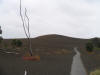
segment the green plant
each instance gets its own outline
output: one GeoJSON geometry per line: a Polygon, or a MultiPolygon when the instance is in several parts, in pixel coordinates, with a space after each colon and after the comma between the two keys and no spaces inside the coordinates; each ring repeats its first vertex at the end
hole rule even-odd
{"type": "Polygon", "coordinates": [[[13,47],[13,49],[16,45],[16,39],[13,39],[11,43],[11,44],[13,47]]]}
{"type": "Polygon", "coordinates": [[[12,44],[13,47],[21,47],[23,43],[22,44],[21,40],[13,39],[11,44],[12,44]]]}
{"type": "Polygon", "coordinates": [[[21,40],[16,40],[16,45],[17,47],[21,47],[23,44],[21,40]]]}
{"type": "Polygon", "coordinates": [[[92,42],[94,46],[100,48],[100,42],[99,38],[96,37],[92,39],[92,42]]]}
{"type": "Polygon", "coordinates": [[[92,52],[94,47],[93,48],[93,44],[89,42],[89,43],[86,44],[86,49],[88,52],[92,52]]]}

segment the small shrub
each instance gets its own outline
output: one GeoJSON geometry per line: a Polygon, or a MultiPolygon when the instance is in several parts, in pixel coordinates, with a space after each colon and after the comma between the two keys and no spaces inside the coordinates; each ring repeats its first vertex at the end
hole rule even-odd
{"type": "Polygon", "coordinates": [[[21,47],[23,43],[22,44],[21,40],[19,40],[13,39],[11,44],[12,44],[13,47],[21,47]]]}
{"type": "Polygon", "coordinates": [[[11,43],[11,44],[14,48],[16,45],[16,39],[13,39],[11,43]]]}
{"type": "Polygon", "coordinates": [[[21,40],[16,40],[16,45],[17,47],[21,47],[23,43],[22,44],[21,40]]]}
{"type": "Polygon", "coordinates": [[[87,43],[86,45],[86,49],[88,52],[92,52],[94,47],[93,48],[93,44],[91,43],[87,43]]]}
{"type": "Polygon", "coordinates": [[[100,42],[99,38],[93,38],[92,41],[93,45],[96,47],[100,48],[100,42]]]}

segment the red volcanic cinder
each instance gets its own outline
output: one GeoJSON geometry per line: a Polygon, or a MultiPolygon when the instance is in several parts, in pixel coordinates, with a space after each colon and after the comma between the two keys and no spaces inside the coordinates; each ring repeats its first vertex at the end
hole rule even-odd
{"type": "Polygon", "coordinates": [[[25,60],[36,61],[40,61],[40,56],[23,56],[22,59],[25,60]]]}

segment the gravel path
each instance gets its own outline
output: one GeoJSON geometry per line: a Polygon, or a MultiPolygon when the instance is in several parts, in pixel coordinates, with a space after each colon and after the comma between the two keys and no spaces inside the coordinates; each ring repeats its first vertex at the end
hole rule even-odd
{"type": "Polygon", "coordinates": [[[69,75],[87,75],[87,74],[83,65],[82,60],[81,61],[79,50],[78,52],[77,48],[74,48],[74,49],[76,53],[77,54],[73,57],[73,61],[71,69],[71,74],[69,75]]]}

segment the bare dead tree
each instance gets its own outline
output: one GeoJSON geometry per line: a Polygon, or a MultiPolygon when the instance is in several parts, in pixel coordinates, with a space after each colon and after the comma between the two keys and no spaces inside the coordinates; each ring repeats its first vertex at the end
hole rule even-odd
{"type": "Polygon", "coordinates": [[[22,4],[21,0],[20,1],[20,15],[23,25],[23,27],[24,31],[29,43],[29,50],[31,57],[33,55],[32,52],[32,46],[30,36],[30,22],[29,18],[27,14],[27,9],[25,7],[25,16],[23,16],[22,11],[22,4]],[[27,20],[27,24],[26,22],[27,20]]]}
{"type": "Polygon", "coordinates": [[[20,16],[22,21],[25,34],[27,37],[28,39],[27,31],[26,33],[25,25],[24,18],[22,14],[22,9],[21,0],[20,1],[20,16]]]}
{"type": "Polygon", "coordinates": [[[28,29],[27,27],[28,31],[29,37],[29,47],[32,54],[32,45],[31,41],[30,37],[31,39],[30,34],[30,20],[28,16],[27,15],[27,9],[25,7],[25,15],[27,19],[28,23],[27,22],[28,27],[27,25],[28,29]]]}
{"type": "Polygon", "coordinates": [[[25,16],[28,22],[27,24],[27,28],[29,36],[30,38],[30,20],[27,14],[27,9],[25,7],[25,16]]]}

